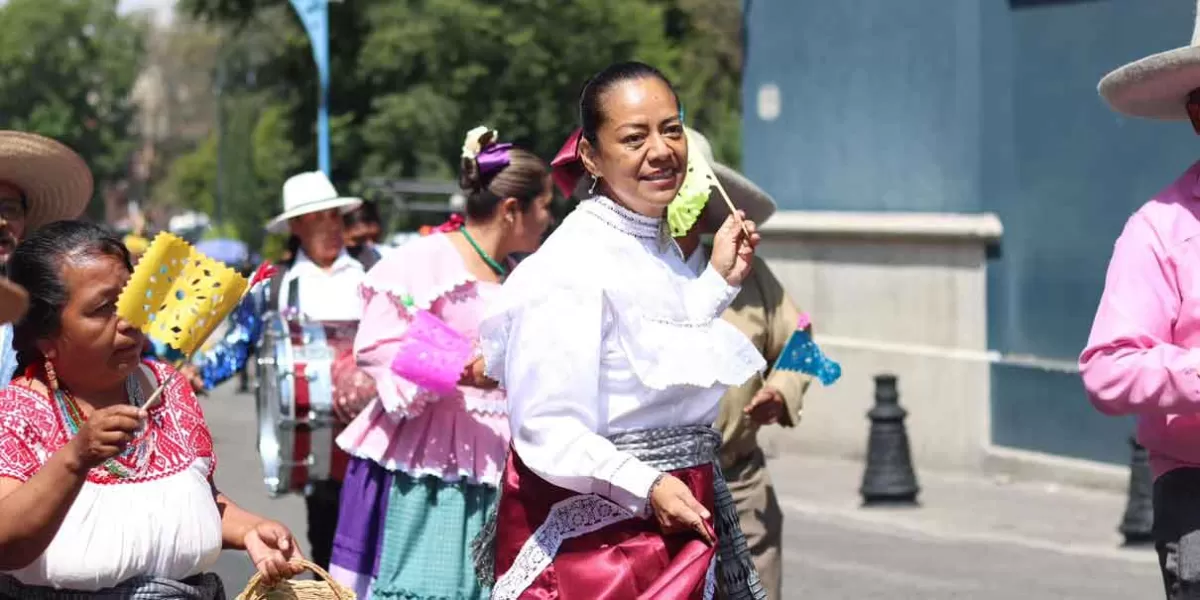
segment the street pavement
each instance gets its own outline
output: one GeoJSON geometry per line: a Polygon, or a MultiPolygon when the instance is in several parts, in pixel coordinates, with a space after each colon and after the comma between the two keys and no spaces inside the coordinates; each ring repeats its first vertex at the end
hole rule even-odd
{"type": "MultiPolygon", "coordinates": [[[[1058,599],[1121,600],[1162,598],[1162,588],[1153,549],[1122,549],[1116,529],[1125,504],[1120,494],[960,475],[920,472],[920,506],[913,508],[864,509],[859,504],[860,462],[788,456],[772,458],[770,466],[784,514],[784,600],[943,600],[1058,599]]],[[[306,550],[304,504],[300,497],[269,499],[262,484],[256,449],[253,396],[236,393],[236,383],[225,385],[201,400],[216,443],[218,488],[245,508],[280,521],[292,528],[306,550]]],[[[226,551],[216,569],[226,583],[231,598],[238,594],[253,572],[243,553],[226,551]]]]}

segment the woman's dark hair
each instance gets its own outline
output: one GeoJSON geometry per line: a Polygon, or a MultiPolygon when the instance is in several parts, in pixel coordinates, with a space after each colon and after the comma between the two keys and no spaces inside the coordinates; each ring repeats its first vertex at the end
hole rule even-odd
{"type": "Polygon", "coordinates": [[[349,227],[362,223],[382,225],[377,206],[373,201],[363,201],[359,207],[343,216],[344,226],[349,227]]]}
{"type": "Polygon", "coordinates": [[[14,327],[14,346],[18,354],[18,363],[21,369],[42,357],[35,343],[58,332],[62,310],[70,297],[62,278],[62,266],[64,259],[74,256],[109,256],[117,259],[132,272],[132,263],[129,251],[115,234],[98,225],[83,221],[59,221],[37,229],[17,246],[8,264],[9,279],[27,290],[29,297],[29,307],[25,317],[14,327]]]}
{"type": "MultiPolygon", "coordinates": [[[[514,146],[506,150],[509,160],[508,165],[486,175],[481,172],[477,159],[468,157],[462,157],[459,183],[466,196],[466,216],[474,220],[485,220],[493,216],[501,201],[507,198],[515,198],[522,211],[528,210],[535,198],[544,193],[546,177],[549,173],[547,164],[530,151],[514,146]]],[[[484,150],[496,142],[488,133],[480,140],[480,147],[484,150]]]]}
{"type": "Polygon", "coordinates": [[[579,102],[580,124],[584,138],[593,145],[597,145],[597,133],[604,122],[605,116],[601,107],[603,96],[619,84],[626,82],[650,78],[655,78],[663,82],[670,89],[678,105],[678,96],[672,83],[663,73],[654,67],[640,62],[631,61],[613,64],[598,73],[588,80],[581,93],[579,102]]]}

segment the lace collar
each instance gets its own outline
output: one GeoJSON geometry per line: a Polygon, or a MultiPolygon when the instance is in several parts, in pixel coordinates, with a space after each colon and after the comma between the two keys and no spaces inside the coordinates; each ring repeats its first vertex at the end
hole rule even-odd
{"type": "Polygon", "coordinates": [[[621,232],[638,238],[658,241],[662,239],[666,232],[664,219],[645,216],[625,208],[610,198],[603,196],[595,196],[579,204],[578,208],[602,221],[607,225],[621,232]]]}

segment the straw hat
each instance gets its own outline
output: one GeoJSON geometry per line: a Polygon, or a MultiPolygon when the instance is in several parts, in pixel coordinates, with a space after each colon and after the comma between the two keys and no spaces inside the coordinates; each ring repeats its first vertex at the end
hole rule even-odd
{"type": "Polygon", "coordinates": [[[1197,2],[1198,15],[1190,45],[1150,56],[1118,68],[1104,77],[1099,84],[1099,93],[1114,110],[1130,116],[1164,120],[1185,120],[1189,118],[1186,108],[1189,93],[1200,87],[1200,2],[1197,2]]]}
{"type": "Polygon", "coordinates": [[[82,158],[67,146],[47,137],[21,131],[0,131],[0,180],[16,187],[25,195],[28,205],[26,220],[26,231],[31,231],[54,221],[78,218],[84,212],[93,194],[94,186],[92,173],[82,158]]]}
{"type": "Polygon", "coordinates": [[[21,318],[25,313],[28,307],[28,296],[24,288],[4,278],[0,278],[0,324],[11,323],[21,318]]]}
{"type": "MultiPolygon", "coordinates": [[[[710,142],[700,133],[688,126],[689,152],[697,152],[707,160],[735,207],[744,212],[748,220],[760,225],[771,217],[777,210],[777,204],[770,195],[753,182],[736,170],[720,163],[715,160],[710,142]]],[[[713,232],[719,229],[729,215],[729,209],[714,189],[703,214],[706,227],[713,232]]]]}
{"type": "Polygon", "coordinates": [[[268,223],[267,230],[272,233],[286,233],[289,219],[316,212],[337,209],[344,213],[352,211],[360,206],[362,202],[361,198],[340,196],[330,180],[322,171],[302,173],[292,176],[284,183],[282,192],[283,212],[268,223]]]}

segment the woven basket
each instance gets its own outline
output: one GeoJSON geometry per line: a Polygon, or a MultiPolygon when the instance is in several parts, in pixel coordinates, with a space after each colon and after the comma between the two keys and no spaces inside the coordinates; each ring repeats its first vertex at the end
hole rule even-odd
{"type": "Polygon", "coordinates": [[[318,576],[319,580],[284,580],[269,588],[263,584],[261,573],[256,573],[236,600],[357,600],[355,593],[334,581],[328,573],[316,564],[303,559],[297,559],[292,562],[311,571],[318,576]]]}

